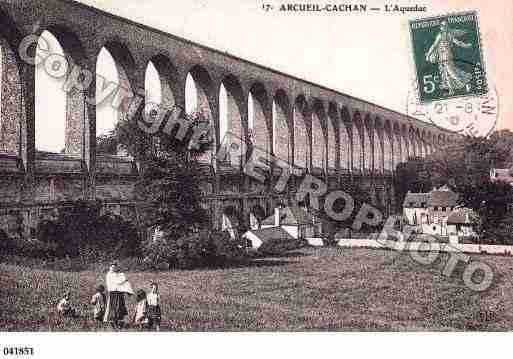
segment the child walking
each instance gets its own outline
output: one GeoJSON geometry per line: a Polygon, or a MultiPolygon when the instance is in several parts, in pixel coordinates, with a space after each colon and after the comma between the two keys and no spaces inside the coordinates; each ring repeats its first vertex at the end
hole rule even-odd
{"type": "Polygon", "coordinates": [[[94,306],[93,311],[93,317],[95,320],[100,322],[103,321],[106,307],[106,296],[104,293],[105,289],[104,285],[100,284],[95,288],[96,292],[93,296],[92,296],[90,304],[94,306]]]}
{"type": "Polygon", "coordinates": [[[160,301],[160,297],[158,289],[158,285],[156,282],[152,282],[151,285],[150,293],[148,293],[146,298],[148,307],[148,314],[149,322],[150,326],[155,324],[155,329],[160,332],[161,314],[160,301]]]}

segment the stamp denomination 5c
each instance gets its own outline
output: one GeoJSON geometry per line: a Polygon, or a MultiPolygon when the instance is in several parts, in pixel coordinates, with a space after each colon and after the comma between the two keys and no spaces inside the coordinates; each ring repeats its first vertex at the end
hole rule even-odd
{"type": "Polygon", "coordinates": [[[476,12],[467,12],[413,20],[409,22],[419,93],[420,102],[424,103],[456,97],[479,96],[488,93],[487,80],[483,62],[477,14],[476,12]]]}

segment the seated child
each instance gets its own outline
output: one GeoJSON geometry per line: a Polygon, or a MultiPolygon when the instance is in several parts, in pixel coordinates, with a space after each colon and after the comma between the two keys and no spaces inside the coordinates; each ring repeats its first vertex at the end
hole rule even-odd
{"type": "Polygon", "coordinates": [[[146,298],[148,306],[147,311],[148,312],[149,324],[150,326],[155,325],[155,330],[160,331],[161,316],[160,301],[160,297],[158,289],[158,284],[155,282],[151,282],[151,288],[150,293],[148,293],[146,298]]]}
{"type": "Polygon", "coordinates": [[[76,317],[78,316],[70,301],[70,293],[69,291],[65,293],[64,293],[63,297],[62,297],[57,306],[58,313],[66,317],[76,317]]]}
{"type": "Polygon", "coordinates": [[[93,313],[93,318],[98,321],[103,321],[106,307],[106,297],[104,293],[105,289],[105,287],[101,284],[96,287],[96,293],[93,295],[90,303],[94,306],[93,313]]]}
{"type": "Polygon", "coordinates": [[[140,289],[136,291],[136,299],[137,301],[135,315],[134,320],[134,324],[138,325],[142,328],[147,327],[149,322],[149,320],[147,314],[147,306],[146,293],[144,290],[140,289]]]}

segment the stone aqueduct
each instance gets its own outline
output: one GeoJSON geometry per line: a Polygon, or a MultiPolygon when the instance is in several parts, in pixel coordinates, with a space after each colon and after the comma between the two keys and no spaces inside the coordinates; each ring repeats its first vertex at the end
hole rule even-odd
{"type": "MultiPolygon", "coordinates": [[[[411,156],[424,156],[451,139],[452,133],[393,111],[194,43],[72,1],[58,0],[0,0],[0,36],[2,48],[2,98],[0,162],[0,228],[11,234],[28,236],[42,218],[53,215],[56,208],[79,199],[97,199],[103,201],[105,208],[133,220],[137,219],[137,205],[133,195],[133,186],[138,174],[136,163],[124,158],[96,153],[96,107],[84,99],[95,96],[96,83],[83,91],[75,90],[67,93],[65,154],[38,153],[35,147],[35,67],[24,63],[17,51],[22,38],[48,30],[58,39],[69,61],[95,73],[96,59],[102,47],[108,49],[116,62],[121,84],[131,90],[144,88],[146,66],[151,60],[159,72],[162,90],[162,104],[185,106],[186,96],[185,85],[187,74],[191,75],[196,83],[198,105],[209,113],[216,130],[216,147],[220,142],[220,109],[219,90],[222,83],[227,91],[228,129],[242,138],[250,140],[257,146],[325,180],[332,189],[340,187],[341,182],[351,178],[364,184],[369,190],[375,204],[383,204],[389,211],[394,209],[392,181],[396,165],[411,156]],[[250,92],[253,100],[253,119],[248,119],[248,99],[250,92]]],[[[258,206],[268,215],[277,203],[284,200],[297,190],[297,184],[292,184],[284,194],[273,193],[270,185],[248,180],[241,181],[240,166],[228,166],[213,162],[208,202],[216,224],[220,225],[226,207],[244,215],[240,218],[248,221],[251,212],[258,206]]]]}

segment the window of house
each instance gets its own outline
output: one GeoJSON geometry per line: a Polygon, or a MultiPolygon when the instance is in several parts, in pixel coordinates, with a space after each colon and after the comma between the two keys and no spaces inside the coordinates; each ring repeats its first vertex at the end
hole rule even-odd
{"type": "Polygon", "coordinates": [[[434,209],[436,211],[438,211],[438,206],[435,206],[434,209]]]}
{"type": "Polygon", "coordinates": [[[442,207],[442,212],[445,212],[446,211],[446,207],[442,207]]]}
{"type": "Polygon", "coordinates": [[[414,206],[414,202],[409,202],[409,207],[413,207],[414,206]]]}
{"type": "Polygon", "coordinates": [[[433,226],[433,231],[436,231],[436,226],[433,226]]]}

